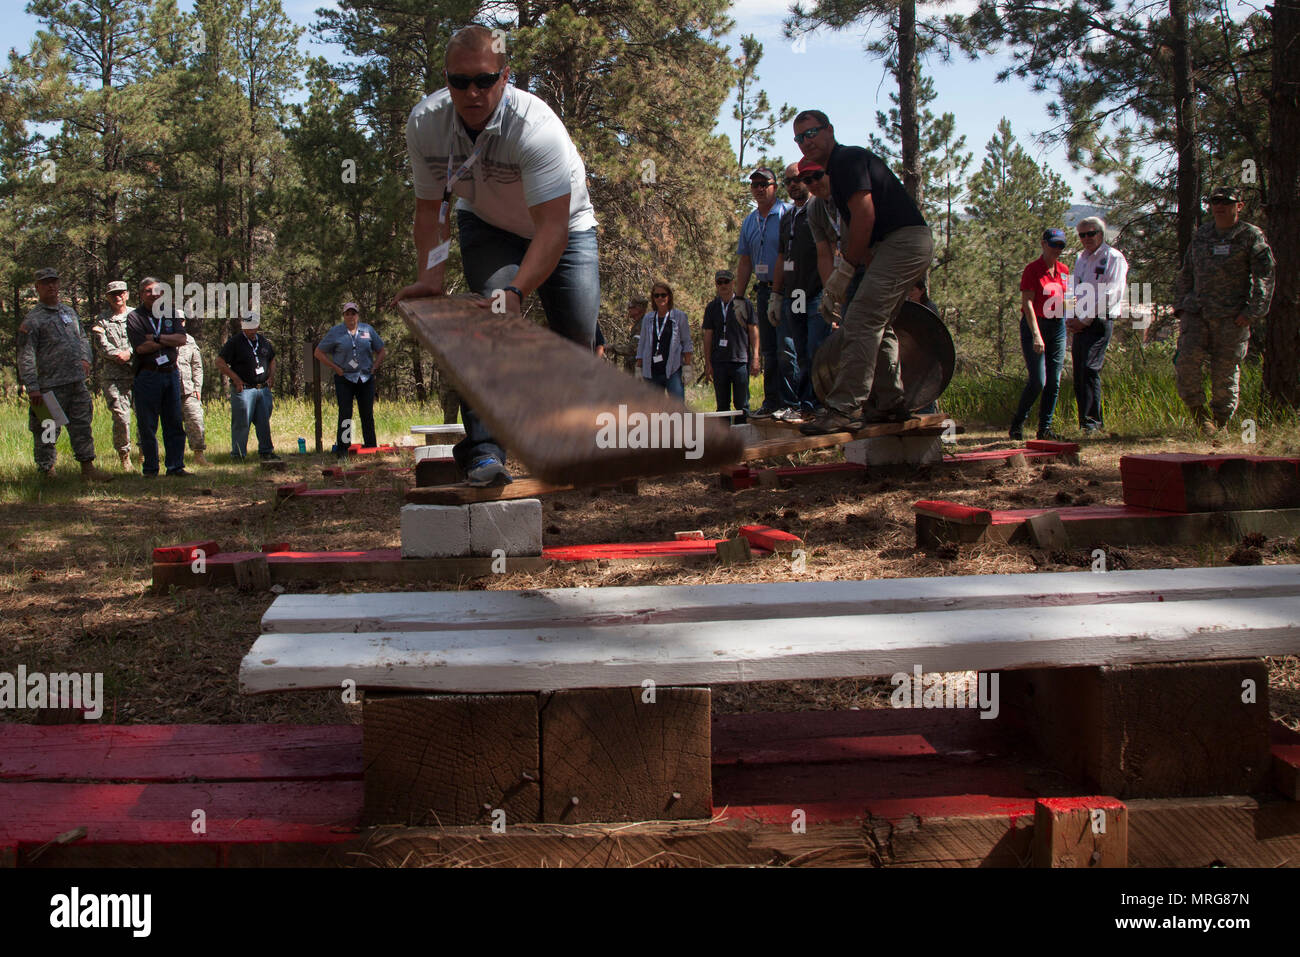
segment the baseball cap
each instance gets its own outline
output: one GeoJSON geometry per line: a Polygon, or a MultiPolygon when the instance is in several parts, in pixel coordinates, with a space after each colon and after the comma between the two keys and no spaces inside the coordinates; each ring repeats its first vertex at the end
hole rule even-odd
{"type": "Polygon", "coordinates": [[[348,302],[342,305],[342,312],[346,312],[350,310],[360,312],[359,306],[354,302],[348,302]]]}
{"type": "Polygon", "coordinates": [[[798,162],[798,169],[800,173],[819,171],[824,171],[823,165],[815,161],[805,157],[798,162]]]}
{"type": "Polygon", "coordinates": [[[1221,186],[1214,189],[1210,197],[1211,201],[1218,200],[1225,200],[1229,202],[1238,202],[1241,198],[1236,189],[1229,186],[1221,186]]]}
{"type": "Polygon", "coordinates": [[[128,291],[128,285],[123,281],[119,280],[108,283],[106,291],[109,293],[122,292],[128,291]]]}
{"type": "Polygon", "coordinates": [[[48,280],[57,280],[59,277],[57,269],[47,267],[37,270],[34,277],[37,282],[48,280]]]}
{"type": "Polygon", "coordinates": [[[768,167],[761,167],[756,169],[751,173],[749,178],[751,182],[757,179],[761,179],[775,184],[776,176],[768,167]]]}
{"type": "Polygon", "coordinates": [[[1057,228],[1051,228],[1044,231],[1042,235],[1042,240],[1052,245],[1057,245],[1064,247],[1067,242],[1064,230],[1057,228]]]}
{"type": "Polygon", "coordinates": [[[254,312],[250,312],[247,316],[241,319],[241,329],[246,330],[257,330],[260,326],[260,317],[258,313],[254,312]]]}
{"type": "Polygon", "coordinates": [[[734,281],[734,274],[729,270],[724,269],[716,272],[715,275],[715,281],[734,281]]]}

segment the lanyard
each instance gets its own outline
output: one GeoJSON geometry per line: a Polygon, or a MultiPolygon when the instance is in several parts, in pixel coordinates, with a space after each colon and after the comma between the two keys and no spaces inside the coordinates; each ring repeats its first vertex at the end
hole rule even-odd
{"type": "Polygon", "coordinates": [[[655,316],[655,337],[654,344],[658,349],[663,330],[669,323],[669,314],[664,315],[661,323],[660,318],[657,313],[655,316]]]}
{"type": "Polygon", "coordinates": [[[160,336],[162,327],[162,319],[159,317],[153,317],[151,314],[148,318],[155,334],[160,336]]]}
{"type": "Polygon", "coordinates": [[[247,337],[244,337],[249,344],[255,360],[258,358],[258,344],[259,334],[255,334],[254,338],[248,341],[247,337]]]}
{"type": "Polygon", "coordinates": [[[760,234],[758,252],[758,260],[760,263],[764,261],[764,257],[766,236],[766,222],[776,210],[775,204],[766,216],[760,215],[759,224],[760,234]]]}
{"type": "Polygon", "coordinates": [[[439,224],[445,223],[452,187],[467,174],[482,152],[488,142],[481,131],[478,140],[469,156],[460,167],[453,172],[453,162],[450,145],[448,158],[444,193],[439,213],[439,224]]]}

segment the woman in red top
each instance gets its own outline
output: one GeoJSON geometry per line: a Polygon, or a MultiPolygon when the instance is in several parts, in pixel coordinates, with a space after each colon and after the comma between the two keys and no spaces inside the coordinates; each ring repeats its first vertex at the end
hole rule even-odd
{"type": "Polygon", "coordinates": [[[1021,278],[1022,304],[1020,330],[1021,346],[1028,372],[1028,379],[1009,431],[1010,438],[1023,440],[1023,426],[1036,399],[1042,394],[1037,435],[1039,439],[1061,439],[1051,428],[1065,352],[1064,296],[1068,285],[1069,270],[1059,258],[1067,243],[1063,229],[1054,228],[1044,231],[1042,238],[1042,256],[1026,266],[1021,278]]]}

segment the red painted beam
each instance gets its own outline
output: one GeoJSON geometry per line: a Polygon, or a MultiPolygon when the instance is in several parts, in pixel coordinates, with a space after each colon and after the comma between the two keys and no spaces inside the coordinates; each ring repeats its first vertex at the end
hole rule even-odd
{"type": "Polygon", "coordinates": [[[153,550],[153,561],[164,563],[188,563],[196,559],[200,550],[204,553],[205,558],[210,558],[221,551],[216,541],[209,540],[192,542],[171,546],[158,547],[153,550]]]}

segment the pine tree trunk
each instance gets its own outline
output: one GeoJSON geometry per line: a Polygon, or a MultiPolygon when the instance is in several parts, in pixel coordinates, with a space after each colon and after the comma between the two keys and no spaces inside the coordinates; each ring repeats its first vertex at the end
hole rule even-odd
{"type": "Polygon", "coordinates": [[[1170,0],[1171,38],[1175,117],[1175,146],[1178,159],[1177,184],[1178,218],[1177,222],[1178,254],[1177,261],[1181,263],[1190,243],[1200,217],[1199,173],[1195,140],[1196,132],[1196,118],[1190,48],[1188,41],[1188,17],[1187,0],[1170,0]]]}
{"type": "Polygon", "coordinates": [[[1275,401],[1295,407],[1300,406],[1300,279],[1296,274],[1300,267],[1300,158],[1300,30],[1300,9],[1293,4],[1277,3],[1273,8],[1272,87],[1270,101],[1270,154],[1268,232],[1277,263],[1275,289],[1267,324],[1262,373],[1265,392],[1275,401]]]}
{"type": "Polygon", "coordinates": [[[899,108],[901,135],[902,182],[906,192],[919,206],[921,201],[921,186],[919,124],[917,113],[916,86],[916,0],[901,0],[899,7],[898,60],[899,108]]]}
{"type": "Polygon", "coordinates": [[[420,404],[424,404],[427,400],[427,392],[425,384],[422,364],[420,356],[420,350],[418,344],[413,343],[412,352],[412,367],[413,375],[417,396],[417,400],[420,404]]]}

